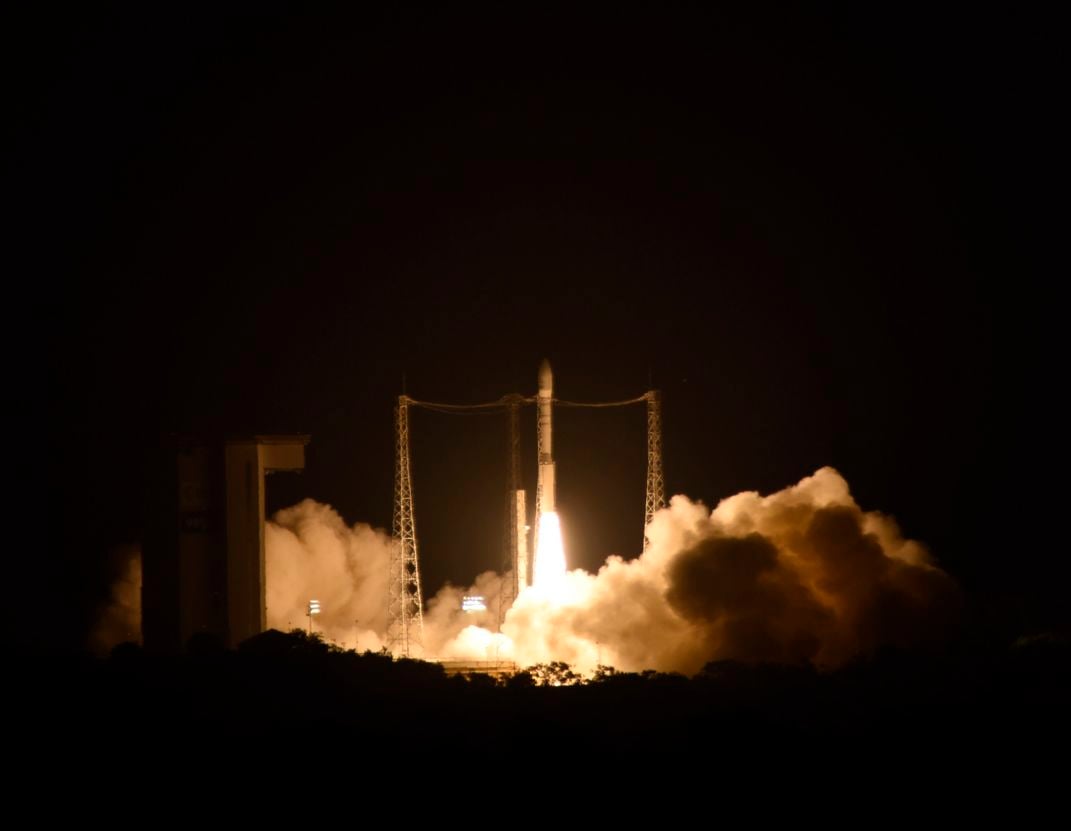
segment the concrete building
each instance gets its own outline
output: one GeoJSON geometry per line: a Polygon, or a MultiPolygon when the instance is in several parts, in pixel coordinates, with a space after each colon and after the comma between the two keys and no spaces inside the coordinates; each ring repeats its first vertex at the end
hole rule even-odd
{"type": "Polygon", "coordinates": [[[152,462],[146,494],[146,529],[143,547],[143,636],[146,649],[167,652],[179,651],[194,634],[211,634],[230,647],[266,629],[264,529],[265,519],[265,478],[270,472],[303,470],[308,435],[274,435],[210,442],[178,438],[161,447],[152,462]]]}

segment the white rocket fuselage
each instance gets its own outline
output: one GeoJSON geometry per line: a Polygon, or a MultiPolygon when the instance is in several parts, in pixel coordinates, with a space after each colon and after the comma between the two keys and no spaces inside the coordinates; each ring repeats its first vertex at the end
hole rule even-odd
{"type": "Polygon", "coordinates": [[[544,359],[540,366],[538,377],[537,413],[538,427],[538,492],[540,496],[539,510],[543,513],[555,512],[555,464],[553,458],[553,424],[552,420],[553,376],[549,361],[544,359]]]}

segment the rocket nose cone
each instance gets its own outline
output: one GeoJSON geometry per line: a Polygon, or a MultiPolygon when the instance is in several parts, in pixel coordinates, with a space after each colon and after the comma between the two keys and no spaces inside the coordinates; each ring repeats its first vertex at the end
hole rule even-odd
{"type": "Polygon", "coordinates": [[[549,360],[545,359],[540,364],[538,376],[538,384],[540,389],[548,389],[552,388],[552,372],[549,360]]]}

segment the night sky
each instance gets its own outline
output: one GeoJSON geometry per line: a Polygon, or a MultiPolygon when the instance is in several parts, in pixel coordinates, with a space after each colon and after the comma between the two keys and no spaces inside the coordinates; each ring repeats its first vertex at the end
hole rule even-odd
{"type": "MultiPolygon", "coordinates": [[[[7,160],[29,246],[24,295],[38,322],[35,336],[12,347],[41,358],[15,371],[15,386],[47,404],[48,433],[30,419],[48,454],[25,481],[43,481],[42,535],[27,558],[59,608],[30,633],[42,643],[78,645],[109,582],[111,549],[139,538],[143,456],[165,434],[311,433],[306,472],[270,479],[270,510],[310,497],[332,504],[348,520],[390,527],[393,462],[391,407],[399,391],[432,401],[475,402],[534,390],[539,359],[552,360],[558,397],[591,401],[635,397],[653,384],[664,392],[666,490],[713,503],[741,490],[775,491],[828,464],[843,472],[862,507],[890,513],[965,586],[978,619],[1028,631],[1065,620],[1056,589],[1066,545],[1044,535],[1037,456],[1053,449],[1047,432],[1056,422],[1022,368],[1050,339],[1017,229],[1042,162],[1029,114],[1045,93],[1031,78],[1023,22],[907,13],[645,13],[374,11],[360,7],[341,14],[266,4],[254,12],[113,8],[9,26],[16,150],[7,160]]],[[[414,496],[425,592],[500,565],[505,420],[413,412],[414,496]]],[[[571,564],[593,569],[610,553],[639,553],[645,464],[643,409],[556,412],[559,501],[571,564]]],[[[534,487],[534,414],[525,413],[525,477],[534,487]]]]}

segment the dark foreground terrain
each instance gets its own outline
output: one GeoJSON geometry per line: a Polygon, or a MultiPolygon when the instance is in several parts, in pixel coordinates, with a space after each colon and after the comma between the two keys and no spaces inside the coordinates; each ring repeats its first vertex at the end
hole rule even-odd
{"type": "Polygon", "coordinates": [[[1043,769],[1068,755],[1068,640],[1049,635],[1005,644],[963,645],[933,655],[885,652],[825,674],[809,668],[715,662],[691,679],[673,674],[603,672],[583,683],[564,665],[543,665],[499,683],[487,676],[447,677],[438,665],[338,650],[304,634],[270,631],[230,651],[196,638],[182,656],[151,656],[130,643],[116,648],[107,659],[25,657],[9,682],[17,703],[9,711],[9,735],[33,757],[54,756],[75,767],[114,764],[136,767],[180,760],[210,765],[241,759],[292,767],[338,757],[355,773],[432,765],[495,778],[497,759],[531,770],[550,760],[563,769],[630,771],[676,765],[808,771],[828,763],[896,771],[960,771],[969,765],[1043,769]]]}

